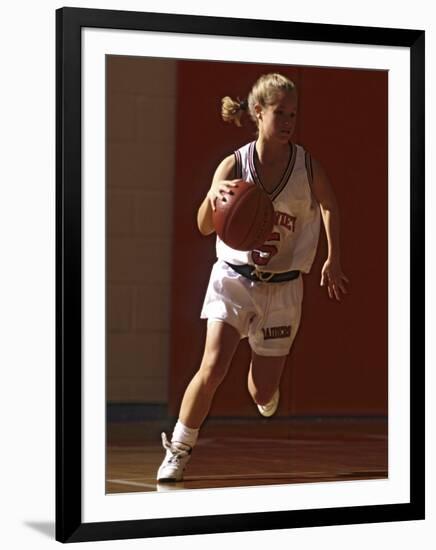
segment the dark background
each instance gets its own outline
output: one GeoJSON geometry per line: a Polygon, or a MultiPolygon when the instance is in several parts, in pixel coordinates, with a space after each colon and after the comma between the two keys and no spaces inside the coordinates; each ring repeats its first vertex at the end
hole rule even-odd
{"type": "MultiPolygon", "coordinates": [[[[387,223],[387,111],[388,73],[383,71],[248,64],[220,62],[161,60],[144,58],[109,56],[107,65],[108,241],[108,403],[163,407],[171,416],[177,416],[183,391],[200,364],[207,324],[199,316],[215,253],[215,236],[202,237],[196,227],[197,210],[208,189],[217,164],[227,155],[255,137],[255,127],[247,118],[242,128],[224,123],[219,115],[222,96],[247,97],[253,83],[261,74],[278,71],[295,81],[299,94],[299,112],[295,139],[323,164],[334,189],[340,206],[342,266],[350,281],[349,294],[339,303],[328,298],[326,289],[319,286],[321,269],[326,257],[326,240],[322,229],[318,253],[310,274],[304,278],[305,292],[301,324],[283,377],[279,415],[311,416],[385,416],[387,412],[387,223]]],[[[217,392],[211,411],[212,416],[258,416],[245,385],[250,356],[247,340],[243,340],[236,354],[227,378],[217,392]]]]}
{"type": "MultiPolygon", "coordinates": [[[[253,82],[263,73],[277,71],[289,76],[296,84],[299,91],[299,115],[294,141],[303,145],[321,162],[329,176],[340,206],[342,267],[351,282],[348,296],[339,304],[328,299],[326,290],[319,286],[321,269],[326,257],[326,240],[322,232],[318,254],[310,275],[305,277],[305,293],[302,320],[283,379],[279,415],[386,415],[387,408],[387,72],[375,71],[185,61],[178,64],[178,105],[177,114],[173,265],[172,320],[170,388],[170,408],[176,416],[184,389],[198,366],[202,355],[205,326],[199,315],[211,265],[214,260],[214,237],[203,238],[195,229],[196,211],[208,189],[214,170],[221,159],[243,144],[254,139],[255,127],[249,122],[241,129],[220,120],[220,98],[226,95],[247,97],[253,82]]],[[[227,378],[217,392],[210,415],[256,415],[246,388],[246,377],[250,355],[246,339],[241,343],[227,378]]]]}

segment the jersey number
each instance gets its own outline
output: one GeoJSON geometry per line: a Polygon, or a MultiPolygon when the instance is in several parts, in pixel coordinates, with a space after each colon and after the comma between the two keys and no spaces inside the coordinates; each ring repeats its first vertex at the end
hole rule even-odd
{"type": "MultiPolygon", "coordinates": [[[[256,249],[251,252],[253,262],[257,265],[263,266],[267,265],[272,258],[278,253],[278,249],[275,245],[265,244],[260,247],[256,249]]],[[[266,242],[271,241],[280,241],[280,233],[274,231],[266,240],[266,242]]]]}

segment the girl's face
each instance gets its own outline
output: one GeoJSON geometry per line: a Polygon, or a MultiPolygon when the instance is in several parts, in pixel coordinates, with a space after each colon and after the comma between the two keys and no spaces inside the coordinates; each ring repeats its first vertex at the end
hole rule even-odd
{"type": "Polygon", "coordinates": [[[297,96],[296,92],[278,92],[274,103],[264,107],[256,104],[256,112],[258,120],[259,134],[262,138],[276,142],[283,143],[288,143],[296,127],[297,102],[297,96]]]}

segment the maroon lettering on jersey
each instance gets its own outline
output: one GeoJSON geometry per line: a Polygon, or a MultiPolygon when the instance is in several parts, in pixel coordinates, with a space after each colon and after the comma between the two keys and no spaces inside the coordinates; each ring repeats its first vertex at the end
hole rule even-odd
{"type": "Polygon", "coordinates": [[[293,232],[295,232],[296,217],[283,212],[277,211],[275,211],[275,225],[283,226],[284,227],[293,232]]]}

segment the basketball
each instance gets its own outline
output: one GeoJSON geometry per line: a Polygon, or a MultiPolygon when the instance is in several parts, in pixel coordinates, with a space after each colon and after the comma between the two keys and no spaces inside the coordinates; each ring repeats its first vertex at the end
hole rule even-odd
{"type": "Polygon", "coordinates": [[[261,246],[272,232],[274,221],[274,209],[271,201],[265,192],[255,184],[239,181],[236,187],[232,188],[233,194],[223,194],[221,198],[216,200],[216,209],[213,213],[213,221],[216,232],[223,242],[234,249],[242,251],[249,251],[261,246]]]}

